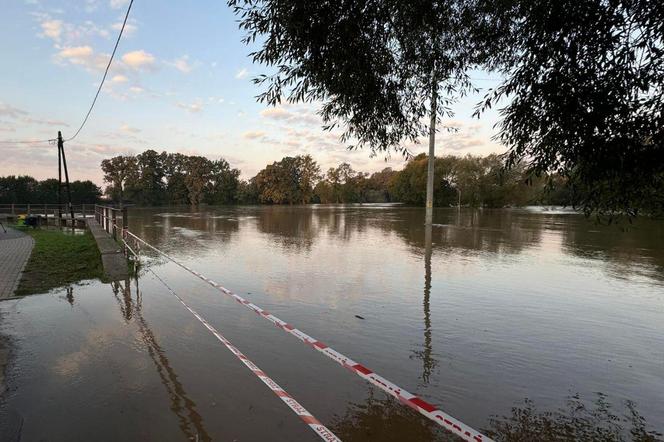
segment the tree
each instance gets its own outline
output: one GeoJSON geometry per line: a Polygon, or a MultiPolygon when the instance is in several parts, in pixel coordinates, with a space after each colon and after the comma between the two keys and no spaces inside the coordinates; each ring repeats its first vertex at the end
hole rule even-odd
{"type": "Polygon", "coordinates": [[[164,169],[166,181],[166,192],[168,196],[168,202],[172,204],[185,204],[189,203],[187,186],[185,182],[186,166],[187,157],[185,155],[178,153],[173,154],[167,154],[164,163],[164,169]]]}
{"type": "Polygon", "coordinates": [[[137,181],[133,184],[141,191],[136,192],[136,200],[139,204],[148,205],[159,205],[163,203],[165,199],[165,160],[168,155],[164,152],[160,154],[154,150],[149,149],[136,156],[136,160],[139,174],[137,181]]]}
{"type": "Polygon", "coordinates": [[[232,169],[227,161],[222,158],[212,162],[210,176],[209,175],[210,183],[206,197],[206,201],[211,204],[231,204],[236,202],[238,191],[240,170],[236,169],[232,169]]]}
{"type": "Polygon", "coordinates": [[[0,178],[0,200],[3,203],[19,203],[19,204],[31,202],[30,201],[38,186],[38,182],[32,177],[26,175],[24,176],[16,176],[12,175],[4,178],[0,178]]]}
{"type": "Polygon", "coordinates": [[[106,189],[106,193],[113,199],[122,203],[124,200],[125,186],[135,183],[138,177],[138,172],[136,158],[133,156],[126,156],[120,155],[109,159],[102,160],[101,167],[104,174],[104,181],[110,184],[106,189]]]}
{"type": "Polygon", "coordinates": [[[611,215],[618,211],[634,216],[641,208],[652,213],[664,213],[664,14],[664,5],[660,2],[645,0],[565,0],[553,2],[529,2],[524,0],[499,3],[481,1],[488,20],[507,15],[515,18],[500,38],[513,47],[513,56],[500,60],[506,79],[502,85],[488,94],[480,111],[506,97],[510,100],[501,112],[500,139],[509,149],[508,165],[513,166],[526,160],[530,174],[555,174],[564,178],[571,187],[573,202],[588,212],[611,215]]]}
{"type": "Polygon", "coordinates": [[[185,184],[187,189],[189,202],[193,206],[197,205],[203,202],[204,194],[209,185],[209,180],[212,173],[213,164],[210,160],[201,156],[188,156],[185,162],[185,169],[186,173],[184,179],[185,184]]]}
{"type": "Polygon", "coordinates": [[[70,184],[71,190],[72,203],[77,204],[93,204],[97,203],[102,195],[101,188],[89,180],[82,181],[76,180],[70,184]]]}
{"type": "Polygon", "coordinates": [[[432,92],[439,89],[437,115],[448,115],[450,102],[470,86],[466,72],[467,66],[478,61],[480,54],[466,37],[468,26],[463,25],[474,16],[463,12],[459,1],[403,2],[398,0],[329,2],[311,2],[303,0],[230,0],[229,4],[240,18],[240,28],[246,31],[245,43],[263,42],[252,55],[255,62],[275,67],[273,74],[259,76],[255,81],[267,87],[258,99],[275,105],[285,98],[292,101],[323,100],[321,115],[328,128],[342,121],[346,128],[344,140],[356,140],[356,146],[381,151],[394,148],[404,152],[404,141],[417,141],[419,137],[427,134],[428,126],[422,119],[429,114],[432,92]]]}
{"type": "MultiPolygon", "coordinates": [[[[420,154],[410,160],[402,170],[394,176],[390,184],[390,192],[396,200],[410,204],[418,205],[422,205],[426,198],[426,184],[427,176],[428,158],[426,154],[420,154]]],[[[435,158],[435,174],[436,180],[434,184],[435,191],[435,205],[444,207],[453,204],[456,200],[456,189],[452,188],[451,178],[454,174],[457,159],[454,157],[435,158]]]]}
{"type": "Polygon", "coordinates": [[[301,201],[304,204],[311,202],[314,194],[313,190],[315,185],[320,179],[320,168],[315,160],[309,155],[302,156],[296,156],[296,163],[297,171],[299,178],[299,186],[301,201]]]}
{"type": "Polygon", "coordinates": [[[391,149],[406,152],[405,143],[426,135],[425,115],[433,113],[440,117],[450,114],[449,104],[471,87],[466,70],[476,68],[501,71],[506,80],[486,97],[477,113],[505,99],[509,102],[501,112],[500,139],[509,149],[507,168],[524,162],[530,175],[560,175],[571,188],[573,201],[588,211],[610,214],[619,210],[634,216],[641,207],[651,213],[664,213],[664,5],[653,0],[594,0],[528,1],[448,0],[425,2],[405,2],[396,0],[324,2],[299,0],[229,0],[237,15],[247,43],[260,42],[253,61],[267,65],[272,74],[259,76],[255,81],[266,86],[259,99],[272,105],[282,101],[322,101],[321,115],[327,129],[344,124],[344,141],[356,140],[354,147],[368,146],[373,152],[391,149]],[[437,91],[435,111],[430,101],[437,91]]]}
{"type": "Polygon", "coordinates": [[[299,203],[305,204],[311,202],[314,194],[314,185],[320,178],[320,168],[310,155],[305,156],[285,157],[280,162],[275,162],[259,172],[253,180],[258,190],[259,201],[268,203],[281,204],[286,203],[290,204],[299,203]]]}

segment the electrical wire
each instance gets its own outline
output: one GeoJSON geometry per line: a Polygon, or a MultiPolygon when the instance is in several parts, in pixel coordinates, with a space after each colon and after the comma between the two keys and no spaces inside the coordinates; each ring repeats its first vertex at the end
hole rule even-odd
{"type": "Polygon", "coordinates": [[[0,140],[0,144],[32,144],[45,143],[55,141],[55,139],[48,139],[46,140],[0,140]]]}
{"type": "Polygon", "coordinates": [[[110,57],[100,84],[90,107],[82,123],[76,132],[73,136],[64,141],[70,141],[77,137],[85,125],[94,107],[103,86],[116,52],[128,19],[129,14],[134,0],[131,0],[128,6],[121,29],[120,30],[113,50],[110,57]]]}

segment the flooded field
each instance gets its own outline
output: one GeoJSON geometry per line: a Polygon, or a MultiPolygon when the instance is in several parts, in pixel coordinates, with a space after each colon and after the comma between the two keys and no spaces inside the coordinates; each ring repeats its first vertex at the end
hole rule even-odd
{"type": "MultiPolygon", "coordinates": [[[[579,428],[579,439],[607,440],[598,428],[646,441],[648,431],[664,432],[664,223],[641,222],[624,231],[614,226],[599,226],[574,213],[538,210],[436,210],[432,231],[425,230],[423,209],[368,205],[362,206],[264,207],[130,210],[130,230],[184,263],[474,427],[490,432],[498,439],[511,440],[513,407],[535,416],[525,424],[542,439],[540,412],[560,410],[546,418],[550,424],[579,428]],[[587,414],[590,423],[575,418],[587,414]]],[[[136,279],[109,284],[96,281],[0,304],[0,333],[10,341],[13,355],[7,370],[8,390],[0,401],[1,425],[25,441],[96,440],[132,440],[315,441],[318,437],[225,348],[172,296],[159,280],[143,268],[136,279]]],[[[144,249],[144,262],[238,348],[343,440],[455,440],[435,425],[170,262],[144,249]]]]}

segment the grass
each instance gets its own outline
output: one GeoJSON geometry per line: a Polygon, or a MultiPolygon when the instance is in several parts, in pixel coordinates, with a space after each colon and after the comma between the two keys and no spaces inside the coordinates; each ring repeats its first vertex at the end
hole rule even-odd
{"type": "Polygon", "coordinates": [[[100,254],[93,236],[87,231],[83,234],[73,234],[58,230],[22,228],[18,228],[33,237],[35,244],[15,294],[19,296],[48,292],[53,289],[88,279],[103,279],[103,268],[100,254]]]}

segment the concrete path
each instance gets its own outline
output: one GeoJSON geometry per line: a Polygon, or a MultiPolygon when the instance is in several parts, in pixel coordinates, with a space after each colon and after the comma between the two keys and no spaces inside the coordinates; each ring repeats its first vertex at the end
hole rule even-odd
{"type": "Polygon", "coordinates": [[[17,287],[21,277],[21,274],[29,258],[34,245],[34,241],[32,237],[14,229],[5,226],[6,234],[0,226],[0,298],[12,296],[17,287]]]}
{"type": "Polygon", "coordinates": [[[106,276],[115,281],[124,280],[129,276],[127,260],[119,244],[99,225],[95,219],[88,218],[86,221],[89,229],[95,240],[101,255],[104,272],[106,276]]]}

